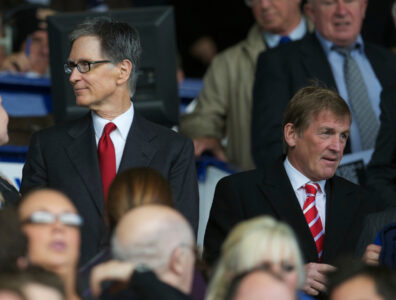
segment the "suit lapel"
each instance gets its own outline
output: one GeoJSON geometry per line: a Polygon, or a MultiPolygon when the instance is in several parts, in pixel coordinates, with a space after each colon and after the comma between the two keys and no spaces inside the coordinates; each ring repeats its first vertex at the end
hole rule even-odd
{"type": "Polygon", "coordinates": [[[305,259],[308,261],[317,261],[317,255],[316,246],[315,244],[299,203],[288,177],[281,160],[280,160],[270,170],[280,170],[275,172],[268,172],[263,175],[262,183],[259,187],[265,198],[270,202],[273,209],[279,219],[288,223],[294,230],[298,238],[302,250],[305,255],[305,259]]]}
{"type": "Polygon", "coordinates": [[[121,172],[128,169],[135,167],[145,166],[149,166],[149,165],[157,150],[157,148],[153,145],[153,141],[156,137],[156,133],[152,131],[149,123],[135,111],[134,114],[134,118],[130,129],[128,135],[123,154],[118,172],[121,172]]]}
{"type": "MultiPolygon", "coordinates": [[[[305,42],[300,44],[300,51],[302,55],[302,62],[306,71],[308,76],[306,78],[317,80],[328,85],[329,88],[337,88],[332,72],[330,65],[323,49],[320,43],[316,37],[314,33],[312,33],[305,38],[305,42]]],[[[309,85],[309,82],[305,83],[309,85]]]]}
{"type": "Polygon", "coordinates": [[[338,252],[338,249],[345,238],[345,234],[354,219],[354,215],[357,210],[357,208],[360,204],[360,200],[356,197],[352,197],[355,191],[345,185],[344,186],[336,176],[327,181],[325,189],[326,191],[326,217],[325,236],[324,245],[323,260],[330,261],[336,257],[338,252]]]}
{"type": "Polygon", "coordinates": [[[72,163],[76,169],[80,176],[82,181],[85,185],[98,209],[98,210],[103,216],[103,202],[104,204],[101,178],[97,154],[97,150],[91,116],[89,112],[85,117],[73,123],[68,132],[72,139],[72,141],[66,146],[66,150],[72,163]]]}
{"type": "Polygon", "coordinates": [[[396,69],[391,67],[395,64],[393,62],[389,62],[385,56],[372,45],[368,43],[365,43],[364,49],[367,57],[375,73],[383,88],[392,84],[394,81],[396,69]]]}

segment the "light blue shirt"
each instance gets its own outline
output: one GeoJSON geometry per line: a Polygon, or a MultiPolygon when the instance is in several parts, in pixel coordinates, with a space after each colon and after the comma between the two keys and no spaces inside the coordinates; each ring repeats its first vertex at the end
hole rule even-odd
{"type": "MultiPolygon", "coordinates": [[[[332,49],[333,43],[327,40],[316,31],[315,33],[321,44],[329,61],[339,94],[348,104],[352,112],[352,119],[350,139],[352,152],[357,152],[363,150],[358,127],[354,114],[349,103],[347,89],[344,76],[344,56],[332,49]]],[[[352,58],[356,61],[364,80],[371,104],[377,118],[379,121],[380,107],[379,108],[380,101],[380,94],[382,90],[382,87],[364,51],[364,44],[360,34],[355,43],[360,46],[352,50],[351,53],[352,58]]]]}
{"type": "MultiPolygon", "coordinates": [[[[306,34],[307,30],[307,26],[306,21],[304,17],[302,17],[299,24],[298,25],[295,29],[288,34],[288,37],[293,41],[301,39],[306,34]]],[[[268,47],[271,48],[277,47],[282,36],[278,34],[274,34],[269,32],[264,32],[263,35],[264,35],[264,39],[268,47]]]]}

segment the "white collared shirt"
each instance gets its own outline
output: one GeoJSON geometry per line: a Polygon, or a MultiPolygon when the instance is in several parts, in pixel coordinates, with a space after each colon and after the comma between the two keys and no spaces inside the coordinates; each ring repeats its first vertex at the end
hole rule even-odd
{"type": "Polygon", "coordinates": [[[94,129],[95,133],[96,145],[97,146],[102,135],[105,125],[110,122],[114,123],[118,127],[110,133],[110,137],[113,143],[115,148],[116,162],[116,169],[117,173],[121,161],[127,137],[133,120],[134,114],[134,108],[131,102],[130,108],[122,114],[117,117],[111,121],[100,117],[95,112],[91,111],[94,129]]]}
{"type": "MultiPolygon", "coordinates": [[[[301,209],[303,209],[304,203],[306,199],[306,194],[304,186],[308,183],[313,183],[312,181],[296,169],[290,162],[287,157],[284,161],[284,166],[287,174],[292,186],[300,205],[301,209]]],[[[322,224],[324,230],[325,228],[326,206],[326,199],[325,186],[326,180],[316,181],[315,183],[318,183],[320,187],[316,195],[316,207],[318,211],[322,224]]]]}
{"type": "MultiPolygon", "coordinates": [[[[300,22],[296,28],[292,30],[288,36],[291,40],[292,41],[298,40],[302,38],[303,38],[307,31],[307,26],[306,21],[304,17],[301,17],[301,18],[300,22]]],[[[264,35],[264,39],[269,48],[272,48],[277,47],[281,38],[281,35],[268,32],[264,32],[263,35],[264,35]]]]}

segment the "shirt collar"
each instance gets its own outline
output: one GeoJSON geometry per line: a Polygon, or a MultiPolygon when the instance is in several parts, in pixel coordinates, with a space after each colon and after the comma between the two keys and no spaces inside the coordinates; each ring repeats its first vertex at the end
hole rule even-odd
{"type": "MultiPolygon", "coordinates": [[[[126,140],[131,125],[133,120],[134,114],[134,108],[132,104],[132,102],[129,108],[129,109],[111,121],[112,122],[117,126],[117,131],[118,129],[120,133],[123,140],[126,140]]],[[[105,125],[110,122],[110,121],[101,117],[94,112],[92,110],[91,112],[93,123],[95,134],[97,139],[100,139],[101,136],[105,125]]]]}
{"type": "MultiPolygon", "coordinates": [[[[289,34],[288,33],[289,38],[293,41],[300,39],[306,34],[307,30],[307,26],[305,18],[302,15],[300,22],[296,28],[289,34]]],[[[269,48],[272,48],[277,46],[278,45],[281,38],[281,35],[268,32],[263,32],[264,38],[269,48]]]]}
{"type": "MultiPolygon", "coordinates": [[[[308,183],[312,183],[314,182],[304,175],[293,166],[292,165],[288,159],[288,157],[285,158],[284,165],[285,169],[291,183],[294,191],[296,191],[307,184],[308,183]]],[[[324,193],[324,191],[326,180],[319,180],[321,181],[317,181],[314,183],[318,183],[320,187],[320,191],[317,191],[324,193]]]]}
{"type": "MultiPolygon", "coordinates": [[[[316,30],[315,29],[315,34],[323,48],[326,54],[326,56],[328,56],[334,45],[333,43],[326,39],[316,30]]],[[[364,43],[362,38],[360,34],[359,34],[354,44],[355,46],[355,50],[362,54],[364,53],[364,43]]]]}

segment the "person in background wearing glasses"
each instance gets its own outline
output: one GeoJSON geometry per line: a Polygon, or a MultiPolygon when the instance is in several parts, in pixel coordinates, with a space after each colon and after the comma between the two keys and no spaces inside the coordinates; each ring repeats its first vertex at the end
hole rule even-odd
{"type": "Polygon", "coordinates": [[[45,186],[59,189],[69,196],[85,221],[82,227],[82,244],[80,261],[82,264],[99,252],[104,242],[104,217],[106,213],[107,190],[115,174],[134,167],[151,167],[163,175],[170,183],[175,207],[190,221],[196,233],[198,225],[199,204],[193,145],[190,140],[168,129],[145,120],[134,108],[131,99],[134,93],[141,48],[138,32],[126,23],[118,22],[104,17],[89,20],[77,26],[70,35],[71,51],[65,66],[79,106],[88,107],[91,111],[82,118],[64,125],[60,125],[38,132],[32,137],[23,173],[21,188],[22,194],[36,187],[45,186]]]}
{"type": "MultiPolygon", "coordinates": [[[[112,239],[112,252],[115,259],[95,267],[91,275],[91,286],[93,294],[99,295],[101,291],[100,284],[107,280],[129,282],[127,288],[123,289],[112,295],[111,299],[140,299],[153,300],[162,299],[166,300],[191,299],[190,295],[193,276],[194,263],[196,258],[196,248],[192,229],[185,218],[179,213],[173,209],[162,205],[149,204],[133,209],[124,215],[117,226],[112,239]]],[[[102,295],[103,299],[108,299],[102,295]]]]}
{"type": "Polygon", "coordinates": [[[215,57],[203,80],[204,86],[197,99],[197,104],[192,112],[181,116],[180,131],[187,136],[193,139],[196,155],[199,156],[208,151],[220,160],[227,161],[241,169],[246,170],[254,168],[251,152],[250,132],[252,97],[252,90],[254,79],[254,73],[258,56],[261,52],[287,42],[301,39],[312,27],[301,14],[300,7],[301,0],[245,0],[246,5],[250,7],[256,22],[252,27],[244,40],[226,50],[215,57]],[[224,148],[222,144],[226,140],[228,140],[224,148]]]}
{"type": "Polygon", "coordinates": [[[58,191],[50,189],[39,189],[27,194],[22,198],[18,209],[19,217],[22,223],[22,228],[28,239],[28,258],[31,263],[42,267],[57,274],[63,281],[66,293],[67,300],[76,300],[80,298],[76,290],[76,278],[80,247],[80,228],[83,223],[82,217],[78,213],[75,207],[70,200],[65,195],[58,191]]]}

